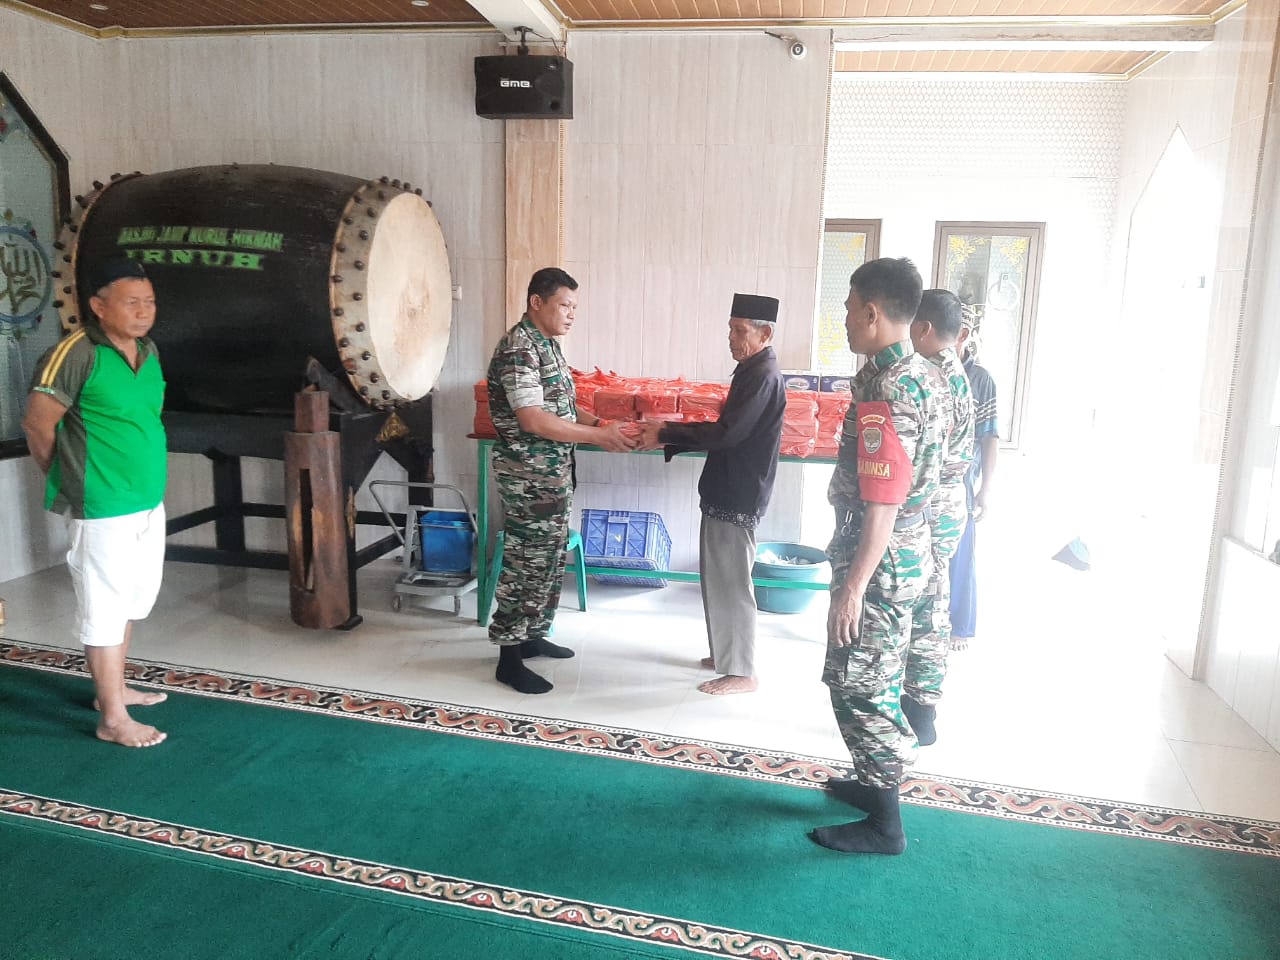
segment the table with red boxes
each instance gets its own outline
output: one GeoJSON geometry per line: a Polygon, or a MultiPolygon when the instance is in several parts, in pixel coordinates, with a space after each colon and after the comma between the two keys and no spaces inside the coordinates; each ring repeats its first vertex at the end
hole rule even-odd
{"type": "MultiPolygon", "coordinates": [[[[730,386],[726,383],[677,379],[633,378],[597,369],[589,373],[573,369],[579,409],[606,420],[662,420],[676,422],[707,422],[717,420],[730,386]]],[[[788,388],[779,456],[780,462],[819,463],[833,464],[838,450],[843,424],[851,399],[848,389],[849,376],[823,377],[816,374],[783,372],[788,388]]],[[[489,412],[487,382],[474,384],[475,410],[472,438],[478,440],[477,596],[487,596],[488,577],[497,573],[488,569],[490,452],[497,437],[489,412]]],[[[629,563],[594,555],[587,543],[586,572],[601,578],[617,573],[619,567],[644,569],[644,577],[659,583],[668,580],[698,582],[698,572],[661,569],[668,556],[626,557],[629,563]]],[[[826,589],[826,584],[756,578],[756,585],[786,589],[826,589]]],[[[487,623],[489,610],[478,610],[477,618],[481,625],[487,623]]],[[[597,447],[579,444],[578,451],[600,451],[597,447]]],[[[683,456],[706,456],[697,452],[683,456]]]]}

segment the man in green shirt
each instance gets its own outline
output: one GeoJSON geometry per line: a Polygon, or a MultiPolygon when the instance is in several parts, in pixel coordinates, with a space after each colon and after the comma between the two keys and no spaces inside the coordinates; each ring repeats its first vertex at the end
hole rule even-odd
{"type": "Polygon", "coordinates": [[[139,262],[121,258],[98,263],[87,273],[93,295],[88,302],[96,318],[61,340],[38,363],[23,423],[32,457],[47,477],[45,508],[66,515],[70,545],[66,559],[77,597],[77,630],[93,678],[100,717],[96,733],[102,740],[136,748],[162,743],[167,734],[132,719],[127,707],[159,703],[166,695],[126,688],[124,675],[132,624],[149,614],[159,589],[165,545],[164,495],[167,465],[166,437],[160,418],[165,386],[155,345],[147,336],[156,318],[154,290],[139,262]]]}

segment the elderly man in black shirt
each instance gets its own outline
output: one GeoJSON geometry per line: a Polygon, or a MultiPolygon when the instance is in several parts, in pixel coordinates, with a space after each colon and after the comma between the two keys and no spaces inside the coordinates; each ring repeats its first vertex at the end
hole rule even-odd
{"type": "Polygon", "coordinates": [[[751,576],[755,555],[755,529],[766,510],[774,484],[785,405],[785,387],[771,343],[778,310],[777,298],[735,293],[729,323],[729,347],[737,364],[721,415],[715,423],[686,424],[646,422],[640,444],[650,449],[665,445],[666,460],[683,451],[704,450],[708,453],[699,484],[701,513],[699,569],[710,653],[701,663],[723,675],[699,685],[699,690],[714,695],[750,692],[757,688],[754,663],[756,613],[751,576]]]}

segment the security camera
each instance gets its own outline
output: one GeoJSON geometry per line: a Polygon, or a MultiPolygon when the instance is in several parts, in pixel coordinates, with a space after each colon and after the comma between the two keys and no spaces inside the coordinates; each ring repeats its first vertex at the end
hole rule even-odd
{"type": "Polygon", "coordinates": [[[772,37],[783,40],[787,45],[789,54],[792,59],[798,61],[804,59],[807,53],[807,47],[803,42],[795,37],[780,34],[765,30],[765,34],[772,37]]]}

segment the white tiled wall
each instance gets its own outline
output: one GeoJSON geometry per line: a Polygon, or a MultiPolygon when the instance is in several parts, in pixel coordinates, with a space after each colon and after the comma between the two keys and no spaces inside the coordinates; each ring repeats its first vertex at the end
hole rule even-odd
{"type": "Polygon", "coordinates": [[[1025,548],[1031,553],[1051,555],[1070,539],[1085,534],[1094,515],[1076,465],[1082,451],[1089,451],[1099,369],[1089,361],[1091,345],[1106,334],[1111,310],[1107,298],[1108,247],[1112,241],[1126,91],[1123,83],[965,80],[954,78],[875,78],[838,74],[833,85],[825,212],[828,218],[882,219],[880,255],[911,257],[930,286],[937,221],[1025,221],[1046,223],[1043,272],[1019,455],[1001,458],[1000,510],[1036,516],[1036,524],[1027,524],[1025,548]]]}
{"type": "Polygon", "coordinates": [[[1277,455],[1280,407],[1277,403],[1277,375],[1280,370],[1280,331],[1274,321],[1280,294],[1280,106],[1274,95],[1273,51],[1280,31],[1280,10],[1271,2],[1248,5],[1234,45],[1241,64],[1225,171],[1230,186],[1247,188],[1233,205],[1229,189],[1217,274],[1223,328],[1209,351],[1201,394],[1202,411],[1215,439],[1227,433],[1215,560],[1205,620],[1205,647],[1201,658],[1207,683],[1275,747],[1280,748],[1280,629],[1276,622],[1274,597],[1280,585],[1280,566],[1266,559],[1280,530],[1277,455]]]}
{"type": "MultiPolygon", "coordinates": [[[[573,39],[577,118],[568,124],[566,266],[584,284],[579,328],[567,344],[572,362],[636,374],[726,378],[731,368],[723,328],[733,291],[767,292],[782,298],[779,349],[785,365],[804,366],[808,356],[820,223],[820,191],[830,34],[816,30],[807,60],[792,62],[778,41],[758,35],[588,35],[573,39]]],[[[503,123],[474,116],[471,58],[498,50],[496,34],[316,35],[93,41],[7,9],[0,9],[0,63],[72,158],[72,193],[117,170],[155,170],[222,162],[277,162],[371,176],[386,174],[421,184],[440,218],[462,297],[435,402],[437,477],[472,492],[475,481],[471,384],[482,375],[492,346],[512,319],[504,316],[504,202],[503,123]]],[[[587,456],[579,504],[662,511],[676,539],[675,562],[688,566],[696,560],[696,462],[663,467],[659,458],[587,456]]],[[[28,461],[0,461],[0,480],[13,495],[0,520],[0,581],[57,563],[60,533],[37,508],[38,480],[28,461]]],[[[209,474],[203,458],[176,456],[171,461],[170,512],[209,504],[209,474]]],[[[784,471],[768,535],[794,537],[799,499],[786,489],[796,471],[784,471]]],[[[246,495],[281,500],[280,464],[263,462],[246,466],[246,495]]],[[[250,522],[254,546],[282,547],[279,523],[250,522]]],[[[191,531],[188,539],[208,542],[207,531],[191,531]]]]}
{"type": "MultiPolygon", "coordinates": [[[[105,86],[107,66],[93,41],[74,33],[0,7],[0,67],[69,158],[73,193],[81,192],[88,181],[101,173],[87,161],[97,156],[99,131],[84,99],[105,86]]],[[[43,480],[30,458],[0,460],[0,581],[59,563],[67,544],[60,520],[42,509],[43,480]]]]}
{"type": "MultiPolygon", "coordinates": [[[[734,291],[776,295],[782,301],[776,346],[783,368],[808,367],[821,217],[821,182],[829,60],[827,31],[805,36],[813,53],[803,62],[792,61],[779,41],[759,34],[576,35],[569,49],[575,65],[575,119],[569,123],[566,153],[565,267],[582,283],[578,324],[565,345],[569,361],[584,370],[596,366],[632,375],[726,380],[734,366],[727,347],[727,313],[734,291]]],[[[580,457],[577,505],[661,512],[673,539],[673,564],[685,568],[696,567],[698,518],[696,482],[701,462],[586,454],[580,457]]],[[[784,466],[760,537],[794,540],[800,533],[799,467],[784,466]]]]}
{"type": "Polygon", "coordinates": [[[1088,398],[1081,382],[1084,347],[1101,329],[1102,310],[1081,310],[1082,301],[1095,301],[1107,275],[1107,254],[1113,227],[1125,90],[1124,84],[938,79],[876,79],[843,74],[834,80],[825,216],[882,220],[880,255],[912,257],[930,286],[936,221],[1029,221],[1047,223],[1042,282],[1035,330],[1032,378],[1023,426],[1023,449],[1057,450],[1087,434],[1091,420],[1088,400],[1062,403],[1062,397],[1088,398]]]}
{"type": "MultiPolygon", "coordinates": [[[[118,171],[150,171],[227,162],[271,162],[338,171],[361,177],[392,176],[422,186],[443,226],[455,282],[462,285],[463,300],[455,305],[453,334],[435,398],[437,479],[475,489],[474,445],[465,439],[474,412],[470,384],[504,324],[503,124],[474,116],[472,58],[498,52],[496,34],[312,35],[94,41],[8,10],[0,10],[0,63],[71,158],[72,193],[85,192],[90,181],[118,171]]],[[[59,531],[41,532],[47,522],[35,505],[38,494],[30,461],[3,461],[0,476],[14,493],[0,523],[0,581],[58,562],[59,531]]],[[[202,457],[172,455],[167,504],[171,515],[211,503],[209,467],[202,457]]],[[[277,461],[245,461],[246,498],[283,502],[283,469],[277,461]]],[[[283,526],[276,521],[249,521],[251,546],[283,549],[283,526]]],[[[183,535],[190,542],[210,542],[210,529],[183,535]]],[[[386,460],[378,473],[399,476],[398,468],[386,460]]]]}
{"type": "Polygon", "coordinates": [[[1210,659],[1206,683],[1274,747],[1280,750],[1280,630],[1277,626],[1274,604],[1268,600],[1280,593],[1280,568],[1237,541],[1228,539],[1222,546],[1220,591],[1217,597],[1213,655],[1210,659]]]}
{"type": "MultiPolygon", "coordinates": [[[[1209,241],[1201,269],[1206,277],[1207,291],[1188,290],[1186,297],[1206,299],[1191,331],[1180,331],[1185,343],[1173,345],[1172,355],[1193,357],[1176,365],[1178,403],[1164,403],[1162,413],[1180,408],[1183,416],[1200,419],[1187,429],[1220,435],[1226,390],[1213,390],[1210,401],[1197,400],[1202,377],[1194,358],[1203,358],[1205,370],[1221,368],[1220,358],[1207,356],[1227,347],[1226,338],[1209,336],[1216,314],[1228,313],[1227,300],[1238,298],[1244,248],[1234,253],[1231,264],[1220,260],[1219,233],[1233,230],[1223,219],[1230,177],[1228,161],[1244,24],[1244,15],[1236,14],[1217,25],[1213,44],[1198,52],[1172,54],[1130,82],[1121,159],[1121,174],[1112,278],[1116,303],[1122,302],[1127,255],[1142,243],[1140,231],[1131,232],[1132,217],[1146,190],[1155,190],[1153,175],[1165,154],[1188,148],[1199,184],[1181,212],[1186,245],[1209,241]],[[1170,143],[1174,137],[1185,138],[1185,146],[1170,143]]],[[[1173,441],[1161,455],[1160,481],[1164,489],[1181,491],[1180,495],[1150,506],[1139,566],[1167,591],[1167,599],[1152,611],[1153,627],[1162,633],[1170,657],[1185,673],[1192,673],[1209,552],[1220,453],[1185,440],[1189,433],[1168,432],[1173,441]]],[[[1140,296],[1137,311],[1118,315],[1116,329],[1123,342],[1131,345],[1143,340],[1159,319],[1142,315],[1140,296]]],[[[1148,343],[1148,367],[1160,369],[1162,382],[1154,391],[1167,397],[1173,383],[1162,357],[1168,352],[1159,341],[1148,343]]],[[[1131,411],[1111,409],[1103,419],[1104,430],[1111,434],[1134,416],[1131,411]]]]}

